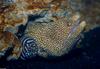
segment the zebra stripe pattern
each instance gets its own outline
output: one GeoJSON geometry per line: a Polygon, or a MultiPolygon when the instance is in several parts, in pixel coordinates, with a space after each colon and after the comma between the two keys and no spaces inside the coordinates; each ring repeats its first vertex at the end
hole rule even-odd
{"type": "Polygon", "coordinates": [[[23,36],[25,37],[22,37],[21,41],[22,45],[22,48],[21,59],[26,59],[30,58],[35,57],[38,52],[38,49],[35,39],[27,36],[23,36]]]}

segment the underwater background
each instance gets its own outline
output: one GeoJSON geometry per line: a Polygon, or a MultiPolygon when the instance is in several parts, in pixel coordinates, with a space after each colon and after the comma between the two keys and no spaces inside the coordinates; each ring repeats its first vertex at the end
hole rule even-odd
{"type": "MultiPolygon", "coordinates": [[[[4,56],[0,57],[0,69],[36,69],[100,69],[100,33],[100,27],[96,27],[87,31],[82,33],[83,37],[81,37],[81,40],[77,41],[77,37],[76,39],[75,38],[78,34],[77,33],[76,35],[72,33],[77,30],[78,29],[80,29],[79,31],[83,31],[83,27],[82,29],[80,28],[81,26],[79,23],[77,27],[77,23],[76,19],[74,23],[73,18],[69,16],[70,17],[67,17],[69,20],[68,24],[70,28],[72,28],[71,30],[65,29],[68,30],[65,34],[70,31],[71,31],[71,34],[69,35],[74,35],[75,35],[76,36],[74,38],[76,41],[75,40],[75,44],[73,39],[72,41],[70,41],[71,39],[70,37],[68,42],[68,39],[66,43],[69,42],[69,45],[67,45],[73,47],[72,49],[68,50],[68,53],[66,53],[63,55],[58,57],[54,57],[48,56],[50,58],[46,58],[39,55],[37,55],[38,51],[37,44],[35,44],[35,39],[31,38],[33,35],[30,34],[32,33],[28,33],[31,32],[31,30],[33,34],[36,30],[36,33],[38,33],[37,28],[35,28],[35,26],[37,27],[40,26],[39,30],[41,30],[42,26],[43,28],[44,26],[41,25],[42,21],[48,23],[49,20],[51,24],[53,21],[51,17],[51,12],[47,13],[47,11],[42,11],[44,12],[41,12],[41,16],[34,16],[30,15],[28,16],[22,15],[21,16],[17,18],[19,19],[15,18],[15,22],[14,21],[10,21],[8,16],[11,16],[11,20],[13,18],[12,15],[5,16],[7,15],[4,13],[3,12],[4,16],[8,17],[8,21],[4,23],[2,22],[1,28],[3,27],[2,25],[6,26],[7,24],[10,25],[10,24],[12,25],[17,22],[16,21],[17,20],[22,18],[23,19],[27,19],[23,21],[24,25],[22,23],[21,25],[17,27],[18,31],[11,29],[11,30],[8,28],[4,30],[14,33],[16,39],[17,41],[17,37],[20,41],[21,40],[23,47],[23,49],[21,53],[21,57],[16,60],[12,59],[12,60],[7,61],[7,57],[11,54],[14,54],[12,53],[13,49],[13,46],[12,48],[8,48],[4,56]],[[36,24],[32,24],[32,21],[36,21],[37,21],[33,23],[40,23],[40,25],[36,24]],[[26,36],[25,33],[28,32],[24,30],[28,27],[27,29],[29,31],[26,36]],[[72,18],[71,26],[70,24],[70,18],[72,18]],[[32,46],[32,48],[29,48],[29,46],[32,46]],[[45,16],[43,15],[48,14],[45,16]],[[27,36],[28,34],[30,37],[27,36]],[[73,43],[70,44],[70,42],[71,42],[73,43]],[[44,17],[44,19],[41,18],[44,17]],[[30,52],[31,50],[32,52],[32,53],[30,52]],[[35,19],[40,19],[38,20],[35,19]],[[76,29],[76,30],[72,30],[75,29],[76,29]],[[74,25],[74,29],[73,27],[74,25]],[[29,51],[29,55],[28,53],[29,51]],[[45,20],[47,21],[44,21],[45,20]],[[74,24],[75,23],[75,26],[74,24]],[[28,25],[29,23],[29,26],[28,25]],[[23,37],[24,36],[26,37],[23,37]],[[71,45],[72,44],[74,45],[71,45]],[[23,60],[24,59],[26,60],[23,60]]],[[[100,2],[99,0],[97,0],[97,2],[92,1],[94,0],[84,0],[84,3],[80,4],[81,2],[78,3],[77,0],[68,0],[70,4],[72,4],[71,8],[75,11],[72,12],[79,11],[77,12],[81,12],[82,19],[87,21],[87,26],[86,31],[88,28],[92,28],[93,25],[97,23],[99,24],[100,23],[100,19],[99,14],[100,11],[98,10],[100,6],[98,6],[100,2]],[[91,13],[88,14],[87,11],[90,10],[91,13]],[[87,9],[90,8],[91,8],[91,6],[93,4],[92,9],[87,9]],[[88,27],[88,22],[91,23],[88,27]],[[88,6],[88,4],[89,2],[90,6],[88,6]],[[96,18],[97,14],[99,16],[96,18]],[[74,1],[75,1],[77,2],[75,3],[74,1]],[[93,18],[91,17],[94,16],[93,18]],[[85,4],[85,8],[84,6],[85,4]],[[89,20],[90,18],[90,22],[89,20]],[[77,6],[74,6],[75,5],[77,6]],[[86,11],[83,11],[84,10],[86,11]],[[96,14],[93,14],[94,13],[96,14]]],[[[63,18],[58,18],[58,20],[56,20],[54,19],[55,22],[53,23],[59,23],[57,24],[53,24],[53,28],[54,27],[57,27],[53,29],[57,29],[58,35],[59,33],[59,32],[58,30],[60,26],[65,25],[62,23],[66,23],[66,20],[62,19],[63,18]],[[54,25],[58,25],[56,26],[54,26],[54,25]]],[[[57,48],[54,49],[54,47],[57,45],[54,45],[53,49],[52,51],[51,49],[52,48],[51,46],[49,50],[49,47],[47,46],[49,51],[45,51],[49,54],[53,55],[60,55],[63,53],[58,53],[59,51],[59,48],[55,47],[57,48]],[[49,53],[47,52],[49,52],[50,50],[52,52],[49,53]],[[58,49],[58,51],[54,50],[58,49]],[[53,53],[52,53],[53,51],[55,52],[53,53]]],[[[56,10],[51,9],[54,13],[52,12],[53,17],[56,18],[55,16],[59,16],[63,15],[64,17],[67,15],[64,8],[63,12],[64,11],[63,13],[58,11],[59,12],[55,12],[56,10]],[[56,13],[58,14],[55,14],[56,13]],[[62,14],[59,14],[60,13],[62,14]]],[[[20,1],[17,5],[18,10],[20,13],[20,9],[23,9],[23,10],[28,13],[25,14],[32,14],[31,11],[25,11],[25,9],[21,8],[20,5],[20,1]]],[[[9,0],[4,0],[5,3],[3,4],[7,3],[7,5],[11,4],[14,2],[14,4],[16,0],[9,0]],[[9,2],[10,1],[11,1],[11,3],[9,2]]],[[[61,3],[59,2],[64,0],[57,0],[53,1],[53,5],[57,4],[56,3],[61,3]]],[[[37,6],[37,3],[33,8],[29,8],[28,10],[32,9],[35,7],[40,9],[41,8],[40,6],[42,5],[37,6]]],[[[7,8],[3,6],[0,11],[2,14],[3,10],[2,9],[6,10],[4,9],[7,8]]],[[[61,4],[61,8],[64,7],[66,7],[66,3],[65,5],[61,4]]],[[[23,2],[21,3],[22,7],[24,7],[23,2]]],[[[55,9],[58,8],[54,6],[53,8],[55,9]]],[[[48,27],[50,27],[46,24],[42,24],[45,25],[48,27]]],[[[65,49],[65,47],[62,46],[62,49],[65,49]]],[[[36,12],[36,14],[39,14],[40,12],[36,12]]],[[[44,42],[48,45],[49,41],[48,43],[45,42],[46,40],[44,42]]],[[[4,17],[0,15],[2,19],[4,17]]],[[[49,30],[53,30],[52,27],[49,30]]],[[[34,15],[35,14],[34,12],[35,8],[33,11],[34,15]]],[[[52,7],[52,4],[50,3],[51,4],[50,7],[52,7]]],[[[45,5],[42,4],[44,8],[45,5]]],[[[19,13],[19,15],[15,15],[17,16],[21,15],[19,13]]],[[[44,28],[42,32],[45,31],[44,28]]],[[[42,35],[39,32],[40,36],[42,35]]],[[[1,29],[1,31],[5,31],[3,30],[1,29]]],[[[34,36],[35,35],[38,37],[35,33],[34,36]]],[[[17,23],[20,23],[20,19],[19,22],[17,23]]],[[[0,2],[3,1],[3,0],[0,1],[0,2]]],[[[37,0],[36,0],[34,1],[39,1],[37,0]]],[[[47,3],[46,7],[48,5],[47,3]]],[[[12,7],[14,5],[10,6],[12,7]]],[[[72,11],[73,10],[69,9],[70,10],[72,11]]],[[[52,24],[50,25],[51,27],[52,25],[52,24]]],[[[53,34],[51,33],[50,33],[48,34],[53,34]]],[[[60,34],[61,36],[62,34],[60,33],[60,34]]],[[[56,5],[59,6],[58,4],[56,5]]],[[[15,11],[14,8],[13,10],[15,11]]],[[[15,12],[11,13],[12,14],[15,12]]],[[[53,44],[51,45],[52,46],[53,46],[53,44]]],[[[16,47],[15,49],[17,50],[16,47]]],[[[39,53],[40,54],[41,50],[39,53]]],[[[26,1],[28,0],[24,0],[26,1]]],[[[0,20],[2,20],[1,18],[0,20]]],[[[48,30],[46,31],[48,32],[48,30]]],[[[77,32],[79,33],[81,32],[77,32]]],[[[5,21],[5,18],[4,19],[5,21]]]]}
{"type": "Polygon", "coordinates": [[[8,51],[4,57],[3,56],[1,60],[0,58],[0,68],[13,69],[100,69],[100,42],[99,44],[100,40],[100,27],[96,27],[98,28],[94,28],[94,29],[89,31],[89,32],[84,33],[85,38],[83,40],[80,44],[81,44],[81,47],[79,48],[75,48],[73,49],[67,54],[58,58],[48,59],[45,58],[45,59],[42,57],[37,56],[37,57],[27,60],[24,60],[26,61],[20,59],[16,60],[6,61],[7,54],[8,56],[10,52],[10,50],[8,50],[8,51]]]}

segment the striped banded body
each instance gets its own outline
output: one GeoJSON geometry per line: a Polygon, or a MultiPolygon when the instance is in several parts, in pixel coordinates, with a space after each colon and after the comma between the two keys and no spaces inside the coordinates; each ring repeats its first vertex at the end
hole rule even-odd
{"type": "Polygon", "coordinates": [[[26,59],[30,58],[35,57],[38,52],[38,49],[35,39],[27,36],[25,36],[21,38],[22,48],[22,52],[20,57],[22,58],[20,59],[26,59]]]}

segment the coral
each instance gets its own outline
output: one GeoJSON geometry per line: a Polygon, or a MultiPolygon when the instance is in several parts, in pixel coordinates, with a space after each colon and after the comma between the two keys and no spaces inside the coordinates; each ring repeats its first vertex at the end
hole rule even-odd
{"type": "MultiPolygon", "coordinates": [[[[18,59],[18,58],[20,55],[21,49],[21,45],[20,41],[15,35],[10,32],[4,31],[6,32],[2,32],[2,36],[0,38],[0,53],[3,52],[4,52],[10,47],[14,47],[14,48],[12,52],[12,56],[11,54],[8,58],[8,60],[13,59],[18,59]]],[[[2,56],[1,54],[0,56],[2,56]]],[[[1,34],[0,33],[0,35],[1,35],[1,34]]]]}
{"type": "Polygon", "coordinates": [[[83,18],[87,23],[91,24],[92,23],[93,24],[98,23],[96,24],[100,25],[100,1],[98,0],[69,0],[69,5],[68,6],[75,12],[77,12],[81,14],[81,18],[83,18]]]}

